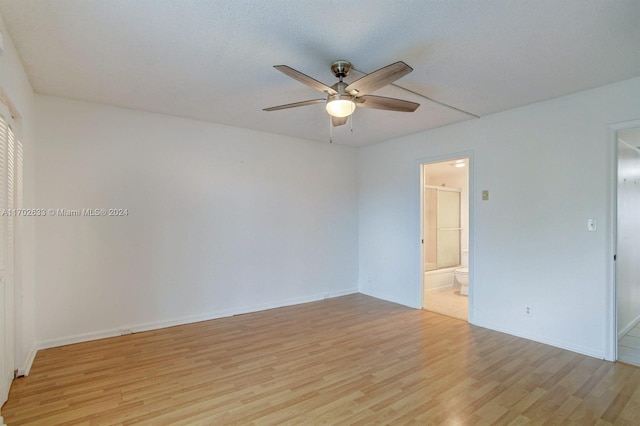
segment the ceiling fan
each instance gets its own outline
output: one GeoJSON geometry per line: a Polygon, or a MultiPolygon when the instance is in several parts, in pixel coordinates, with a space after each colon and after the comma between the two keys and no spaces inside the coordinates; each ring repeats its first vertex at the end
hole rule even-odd
{"type": "Polygon", "coordinates": [[[320,82],[286,65],[277,65],[273,67],[288,76],[314,89],[327,94],[326,98],[314,99],[267,108],[263,111],[272,111],[309,105],[326,102],[326,109],[331,118],[332,126],[340,126],[345,124],[349,116],[359,107],[405,112],[414,112],[421,104],[404,100],[379,96],[370,95],[368,94],[395,81],[414,70],[410,66],[401,61],[397,62],[365,75],[351,83],[347,84],[343,80],[353,68],[350,62],[343,60],[337,60],[332,63],[331,70],[339,80],[332,87],[320,82]]]}

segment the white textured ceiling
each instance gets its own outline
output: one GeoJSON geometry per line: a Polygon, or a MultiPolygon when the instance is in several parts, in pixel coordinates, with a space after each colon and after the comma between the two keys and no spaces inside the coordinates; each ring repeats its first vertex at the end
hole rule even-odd
{"type": "MultiPolygon", "coordinates": [[[[370,72],[401,59],[415,69],[396,84],[480,116],[634,77],[640,75],[640,0],[338,0],[222,0],[0,0],[0,10],[35,92],[208,121],[327,142],[330,122],[322,104],[271,112],[261,111],[266,107],[315,98],[320,94],[274,69],[273,65],[286,64],[331,86],[336,80],[329,67],[335,59],[350,60],[359,71],[370,72]]],[[[334,143],[361,146],[472,118],[394,87],[386,87],[374,94],[405,99],[422,104],[413,114],[359,108],[354,115],[352,134],[347,125],[334,130],[334,143]]]]}

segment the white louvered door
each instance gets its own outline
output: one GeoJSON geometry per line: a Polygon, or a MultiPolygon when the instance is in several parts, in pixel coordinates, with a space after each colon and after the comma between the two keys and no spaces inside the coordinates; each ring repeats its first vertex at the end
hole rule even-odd
{"type": "Polygon", "coordinates": [[[16,159],[21,162],[21,156],[17,155],[15,135],[10,113],[4,105],[0,104],[0,342],[2,346],[0,353],[0,404],[6,401],[14,373],[14,329],[15,325],[14,316],[14,250],[15,236],[14,231],[16,216],[15,192],[16,188],[16,173],[22,166],[16,167],[16,159]]]}

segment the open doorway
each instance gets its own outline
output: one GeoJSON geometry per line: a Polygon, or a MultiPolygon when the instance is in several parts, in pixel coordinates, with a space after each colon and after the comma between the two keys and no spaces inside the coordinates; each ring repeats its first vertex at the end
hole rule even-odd
{"type": "Polygon", "coordinates": [[[469,157],[458,157],[443,161],[421,164],[421,240],[422,244],[421,257],[422,291],[423,309],[465,320],[469,320],[469,235],[469,181],[469,157]]]}
{"type": "Polygon", "coordinates": [[[616,232],[615,236],[616,244],[616,273],[617,359],[624,362],[640,366],[640,262],[640,217],[638,213],[640,209],[640,126],[617,131],[616,137],[617,161],[617,175],[616,232]]]}

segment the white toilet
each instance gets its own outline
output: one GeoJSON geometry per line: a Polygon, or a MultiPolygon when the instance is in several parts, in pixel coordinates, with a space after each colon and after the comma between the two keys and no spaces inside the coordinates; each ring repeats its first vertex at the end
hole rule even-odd
{"type": "Polygon", "coordinates": [[[468,296],[469,286],[469,282],[468,255],[468,249],[462,249],[462,260],[461,267],[456,269],[454,272],[456,280],[461,286],[460,295],[464,295],[468,296]]]}

